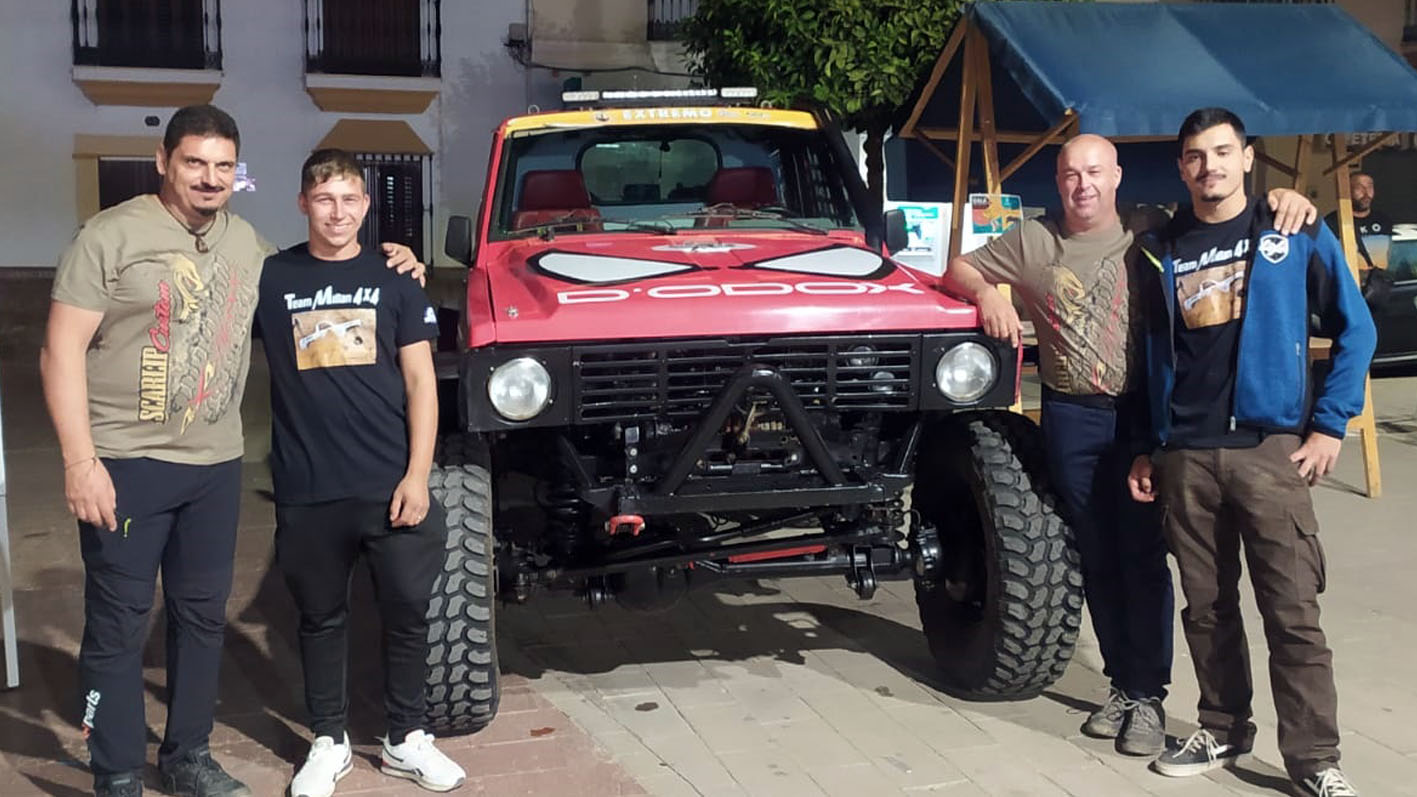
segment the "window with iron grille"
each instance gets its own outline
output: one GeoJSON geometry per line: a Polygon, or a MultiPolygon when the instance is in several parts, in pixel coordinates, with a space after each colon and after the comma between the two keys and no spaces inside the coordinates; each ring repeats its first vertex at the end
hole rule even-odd
{"type": "Polygon", "coordinates": [[[192,69],[221,69],[221,21],[220,0],[71,0],[71,19],[73,30],[74,64],[84,66],[192,69]]]}
{"type": "Polygon", "coordinates": [[[160,186],[160,176],[151,157],[144,158],[100,158],[98,164],[99,208],[104,209],[111,207],[138,195],[148,193],[156,194],[160,186]]]}
{"type": "Polygon", "coordinates": [[[683,22],[696,14],[698,9],[698,0],[648,0],[649,6],[647,38],[652,41],[668,41],[676,39],[683,22]]]}
{"type": "Polygon", "coordinates": [[[384,242],[402,243],[410,247],[421,261],[428,250],[425,244],[425,231],[432,225],[428,221],[429,208],[425,203],[425,198],[431,196],[431,158],[425,155],[354,153],[363,170],[363,177],[372,203],[360,232],[360,241],[368,250],[384,242]]]}
{"type": "Polygon", "coordinates": [[[438,76],[440,72],[440,0],[305,0],[306,72],[389,76],[438,76]]]}

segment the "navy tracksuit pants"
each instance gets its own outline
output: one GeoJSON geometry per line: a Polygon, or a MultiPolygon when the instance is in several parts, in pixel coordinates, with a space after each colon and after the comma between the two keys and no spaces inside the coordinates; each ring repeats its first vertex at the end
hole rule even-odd
{"type": "Polygon", "coordinates": [[[118,527],[115,532],[82,523],[78,524],[85,572],[85,623],[79,661],[82,722],[96,776],[142,771],[147,753],[142,658],[157,579],[161,572],[166,618],[166,667],[169,715],[158,758],[162,768],[207,742],[212,729],[228,597],[231,585],[241,482],[240,460],[211,465],[187,465],[140,458],[103,460],[115,485],[118,527]]]}

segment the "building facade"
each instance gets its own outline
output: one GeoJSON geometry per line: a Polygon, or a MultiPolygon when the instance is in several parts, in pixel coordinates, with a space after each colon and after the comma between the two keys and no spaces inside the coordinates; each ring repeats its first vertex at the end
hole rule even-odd
{"type": "Polygon", "coordinates": [[[374,202],[366,232],[380,240],[405,241],[432,263],[446,266],[440,247],[447,215],[476,213],[483,188],[491,132],[502,119],[534,107],[556,107],[562,87],[574,84],[684,85],[682,59],[670,38],[674,21],[692,12],[693,0],[601,0],[571,3],[550,0],[340,0],[55,0],[0,3],[0,250],[0,267],[51,267],[81,221],[101,208],[156,186],[153,155],[172,110],[188,103],[211,102],[233,114],[241,128],[243,172],[230,206],[279,246],[302,241],[306,226],[296,207],[300,163],[317,146],[340,146],[359,154],[374,202]]]}

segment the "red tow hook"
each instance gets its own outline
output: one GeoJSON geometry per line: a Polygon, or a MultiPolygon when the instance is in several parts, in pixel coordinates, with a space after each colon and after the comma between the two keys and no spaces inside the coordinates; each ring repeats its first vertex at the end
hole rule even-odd
{"type": "Polygon", "coordinates": [[[630,514],[628,515],[618,515],[609,519],[606,524],[606,530],[612,536],[627,533],[632,537],[637,536],[641,532],[645,525],[643,517],[639,515],[630,514]]]}

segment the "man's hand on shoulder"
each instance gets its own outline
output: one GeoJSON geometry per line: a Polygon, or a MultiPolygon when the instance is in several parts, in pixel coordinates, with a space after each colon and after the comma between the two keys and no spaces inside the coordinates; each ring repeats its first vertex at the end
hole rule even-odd
{"type": "Polygon", "coordinates": [[[1267,197],[1268,206],[1274,213],[1274,229],[1285,235],[1292,235],[1302,230],[1305,225],[1313,223],[1318,217],[1318,210],[1309,199],[1300,192],[1284,188],[1276,188],[1268,192],[1267,197]]]}
{"type": "Polygon", "coordinates": [[[1331,472],[1336,463],[1342,444],[1342,440],[1317,431],[1310,431],[1301,445],[1290,457],[1290,461],[1296,463],[1300,475],[1307,480],[1310,485],[1314,484],[1321,478],[1331,472]]]}
{"type": "Polygon", "coordinates": [[[418,281],[420,285],[425,285],[426,265],[420,261],[408,246],[398,243],[385,242],[380,245],[382,251],[387,257],[386,265],[401,274],[408,274],[418,281]]]}
{"type": "Polygon", "coordinates": [[[1021,344],[1021,322],[1017,312],[1010,301],[995,287],[991,286],[981,291],[976,295],[981,325],[985,333],[993,337],[1010,341],[1016,347],[1021,344]]]}

